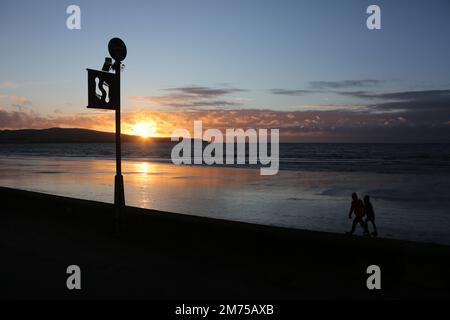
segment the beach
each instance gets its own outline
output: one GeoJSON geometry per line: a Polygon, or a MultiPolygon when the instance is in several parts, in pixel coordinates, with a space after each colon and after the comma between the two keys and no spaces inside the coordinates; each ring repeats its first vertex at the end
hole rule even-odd
{"type": "Polygon", "coordinates": [[[450,247],[441,245],[353,236],[243,223],[130,207],[124,209],[122,231],[118,237],[114,232],[114,207],[110,204],[18,190],[1,187],[0,192],[3,203],[0,218],[1,273],[3,278],[0,290],[1,298],[66,299],[103,298],[174,299],[339,299],[449,298],[450,278],[448,272],[450,265],[450,247]],[[82,271],[82,291],[66,289],[66,268],[70,265],[79,265],[82,271]],[[366,286],[366,268],[374,263],[381,268],[382,290],[368,290],[366,286]]]}
{"type": "MultiPolygon", "coordinates": [[[[259,169],[247,165],[238,167],[196,165],[192,166],[174,166],[170,160],[170,145],[158,143],[138,144],[125,143],[123,164],[126,202],[130,206],[184,214],[266,225],[339,233],[349,231],[351,224],[348,218],[352,192],[357,192],[361,198],[370,194],[375,211],[379,235],[384,238],[436,243],[450,245],[450,215],[448,211],[450,186],[449,147],[439,145],[387,145],[365,144],[360,145],[286,144],[281,146],[280,170],[276,176],[261,176],[259,169]]],[[[82,199],[113,203],[115,165],[113,144],[70,143],[66,144],[28,144],[0,145],[0,186],[82,199]]]]}

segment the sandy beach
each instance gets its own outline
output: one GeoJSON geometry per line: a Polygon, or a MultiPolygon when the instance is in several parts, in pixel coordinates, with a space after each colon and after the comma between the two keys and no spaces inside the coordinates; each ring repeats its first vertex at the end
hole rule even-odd
{"type": "Polygon", "coordinates": [[[123,229],[119,237],[114,235],[114,207],[110,204],[17,190],[1,187],[0,191],[2,202],[0,218],[0,244],[2,255],[0,270],[3,279],[0,288],[0,297],[15,299],[78,299],[131,298],[164,300],[169,299],[323,299],[368,298],[373,299],[414,298],[449,298],[450,278],[450,246],[371,238],[257,225],[129,207],[124,210],[123,229]],[[82,291],[71,291],[66,288],[66,267],[73,264],[80,265],[82,272],[82,291]],[[382,272],[382,290],[371,291],[366,288],[366,268],[373,264],[379,265],[382,272]]]}

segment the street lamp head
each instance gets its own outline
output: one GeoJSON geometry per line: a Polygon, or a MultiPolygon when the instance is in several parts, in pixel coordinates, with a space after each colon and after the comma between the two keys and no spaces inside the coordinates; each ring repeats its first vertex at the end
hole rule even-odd
{"type": "Polygon", "coordinates": [[[114,38],[109,41],[108,48],[109,52],[111,56],[115,61],[115,62],[119,62],[119,63],[125,59],[127,54],[127,49],[125,43],[119,38],[114,38]]]}
{"type": "Polygon", "coordinates": [[[105,57],[105,61],[103,67],[102,66],[102,71],[104,71],[109,72],[112,66],[112,58],[108,57],[105,57]]]}

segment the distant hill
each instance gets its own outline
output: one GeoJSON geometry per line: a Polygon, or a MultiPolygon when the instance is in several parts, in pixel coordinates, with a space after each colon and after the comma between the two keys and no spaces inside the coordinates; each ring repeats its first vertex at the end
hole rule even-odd
{"type": "MultiPolygon", "coordinates": [[[[86,129],[68,128],[50,128],[48,129],[34,129],[12,130],[0,130],[0,144],[23,143],[84,143],[115,142],[115,133],[104,132],[86,129]]],[[[139,136],[121,134],[121,138],[122,142],[140,142],[144,141],[153,142],[170,142],[170,138],[147,138],[144,140],[139,136]]]]}

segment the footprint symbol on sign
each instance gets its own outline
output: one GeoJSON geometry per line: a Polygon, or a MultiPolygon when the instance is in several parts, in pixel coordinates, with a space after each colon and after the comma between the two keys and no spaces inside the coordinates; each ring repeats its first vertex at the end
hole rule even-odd
{"type": "Polygon", "coordinates": [[[95,90],[97,98],[104,102],[109,103],[109,87],[108,83],[102,80],[101,80],[97,77],[95,78],[96,88],[95,90]]]}

